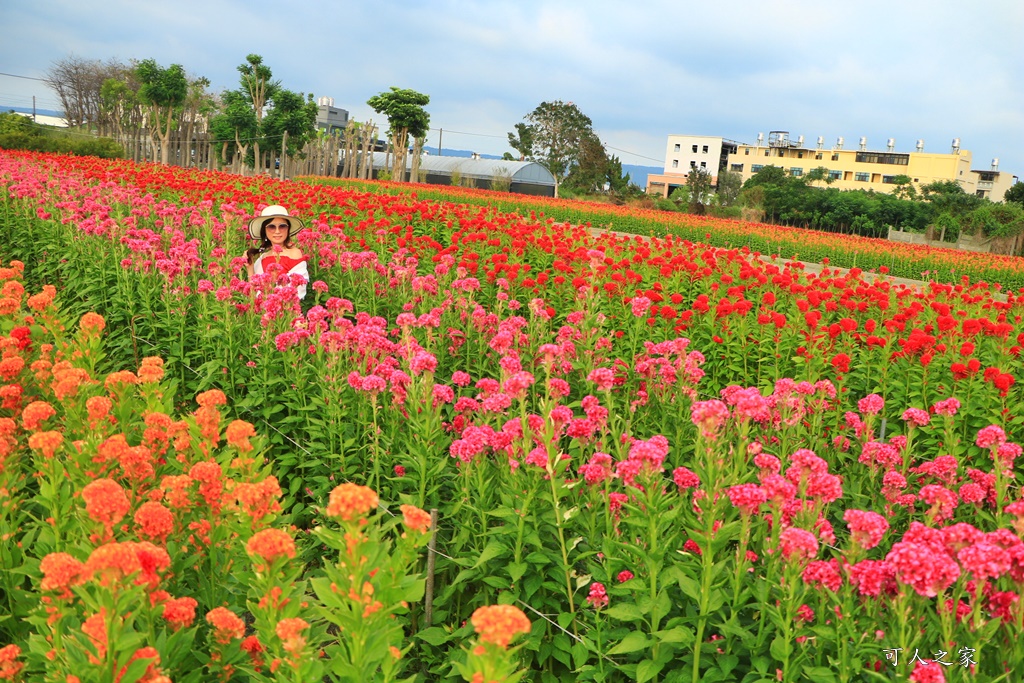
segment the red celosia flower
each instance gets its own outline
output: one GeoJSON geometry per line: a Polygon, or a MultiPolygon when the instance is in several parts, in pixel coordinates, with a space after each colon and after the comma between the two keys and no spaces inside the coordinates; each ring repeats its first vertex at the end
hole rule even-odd
{"type": "Polygon", "coordinates": [[[864,560],[856,564],[849,566],[848,570],[851,584],[857,587],[860,595],[867,596],[877,596],[883,593],[895,593],[896,589],[895,574],[894,569],[886,561],[870,560],[864,560]]]}
{"type": "Polygon", "coordinates": [[[965,570],[971,573],[976,580],[983,581],[990,579],[997,579],[1009,570],[1011,561],[1010,555],[1002,548],[994,544],[983,541],[961,549],[957,554],[957,558],[965,570]]]}
{"type": "Polygon", "coordinates": [[[886,562],[893,567],[896,578],[902,583],[909,585],[920,595],[930,598],[949,587],[960,576],[960,569],[956,562],[943,552],[937,552],[927,545],[915,542],[902,541],[895,544],[887,555],[886,562]]]}
{"type": "Polygon", "coordinates": [[[761,505],[767,501],[767,494],[763,488],[755,484],[748,483],[730,487],[727,492],[730,502],[740,511],[741,515],[749,516],[757,513],[761,505]]]}
{"type": "Polygon", "coordinates": [[[337,517],[346,522],[364,516],[377,507],[379,500],[377,494],[371,489],[367,487],[350,483],[342,483],[331,492],[326,512],[328,516],[337,517]]]}
{"type": "Polygon", "coordinates": [[[470,620],[482,643],[492,643],[503,649],[519,634],[530,632],[530,621],[520,609],[512,605],[495,605],[481,607],[475,610],[470,620]]]}

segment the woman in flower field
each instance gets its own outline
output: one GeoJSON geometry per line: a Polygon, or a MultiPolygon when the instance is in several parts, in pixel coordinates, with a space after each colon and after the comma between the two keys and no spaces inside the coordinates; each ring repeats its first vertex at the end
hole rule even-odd
{"type": "Polygon", "coordinates": [[[280,274],[301,279],[296,285],[298,299],[304,299],[309,276],[306,264],[307,258],[293,242],[293,237],[305,227],[300,219],[290,215],[285,207],[278,205],[264,207],[260,215],[249,222],[248,229],[251,239],[259,241],[259,246],[248,249],[246,253],[249,277],[273,272],[271,267],[276,267],[280,274]]]}

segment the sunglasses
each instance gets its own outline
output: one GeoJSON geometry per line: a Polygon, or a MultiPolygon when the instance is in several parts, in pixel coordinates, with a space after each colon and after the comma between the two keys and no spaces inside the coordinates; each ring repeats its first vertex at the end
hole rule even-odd
{"type": "Polygon", "coordinates": [[[286,230],[290,229],[290,225],[286,223],[287,224],[272,224],[266,226],[266,230],[270,231],[271,230],[286,230]]]}

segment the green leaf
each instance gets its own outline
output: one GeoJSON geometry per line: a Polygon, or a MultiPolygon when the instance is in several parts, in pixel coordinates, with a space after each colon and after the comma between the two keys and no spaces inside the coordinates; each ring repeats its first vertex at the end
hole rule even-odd
{"type": "Polygon", "coordinates": [[[670,644],[677,644],[688,645],[693,642],[694,638],[693,632],[687,628],[680,625],[670,629],[661,630],[654,633],[655,639],[661,643],[670,644]]]}
{"type": "Polygon", "coordinates": [[[677,578],[680,588],[686,596],[690,597],[695,602],[699,602],[700,596],[700,586],[696,581],[684,573],[680,572],[677,578]]]}
{"type": "Polygon", "coordinates": [[[652,643],[646,634],[634,631],[630,633],[617,645],[608,651],[608,655],[626,654],[646,649],[650,647],[652,643]]]}
{"type": "Polygon", "coordinates": [[[472,568],[475,569],[479,567],[486,562],[499,556],[505,550],[505,546],[500,541],[491,541],[483,550],[478,558],[472,568]]]}
{"type": "Polygon", "coordinates": [[[442,627],[431,627],[417,633],[416,637],[433,646],[438,647],[445,643],[449,640],[450,636],[442,627]]]}
{"type": "Polygon", "coordinates": [[[611,618],[623,621],[641,621],[643,616],[638,607],[632,603],[619,603],[603,611],[603,614],[611,618]]]}
{"type": "Polygon", "coordinates": [[[771,644],[769,650],[772,657],[777,661],[782,661],[788,658],[791,651],[791,644],[783,637],[779,636],[774,639],[771,644]]]}
{"type": "Polygon", "coordinates": [[[803,667],[803,673],[805,677],[817,682],[818,680],[822,683],[833,683],[837,680],[832,670],[827,667],[803,667]]]}
{"type": "Polygon", "coordinates": [[[645,683],[657,676],[664,665],[660,664],[648,659],[645,659],[638,664],[636,674],[637,683],[645,683]]]}

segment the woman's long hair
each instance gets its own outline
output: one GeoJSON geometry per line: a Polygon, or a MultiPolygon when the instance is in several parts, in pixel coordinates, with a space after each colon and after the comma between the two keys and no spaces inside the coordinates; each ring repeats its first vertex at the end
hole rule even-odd
{"type": "MultiPolygon", "coordinates": [[[[262,254],[271,249],[272,245],[266,234],[266,229],[270,222],[274,220],[274,217],[266,219],[261,225],[260,232],[260,246],[247,249],[246,255],[250,265],[254,264],[257,258],[262,254]]],[[[291,221],[288,221],[289,227],[288,237],[284,243],[283,247],[292,248],[291,221]]]]}

